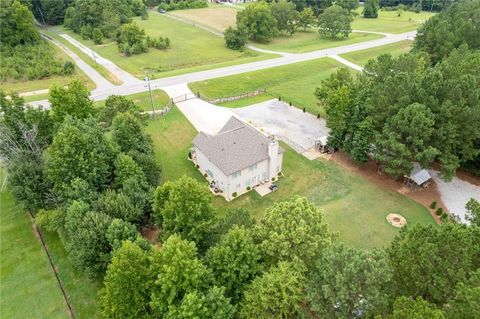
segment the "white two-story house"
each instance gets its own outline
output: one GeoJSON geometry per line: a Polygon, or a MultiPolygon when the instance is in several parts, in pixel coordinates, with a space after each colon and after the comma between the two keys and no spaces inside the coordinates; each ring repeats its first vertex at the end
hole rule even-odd
{"type": "Polygon", "coordinates": [[[222,190],[224,196],[229,200],[244,193],[260,184],[277,178],[282,169],[283,151],[278,142],[263,133],[252,126],[235,117],[231,117],[221,130],[214,136],[200,131],[193,141],[193,147],[191,153],[192,159],[207,176],[209,180],[214,182],[216,187],[222,190]]]}

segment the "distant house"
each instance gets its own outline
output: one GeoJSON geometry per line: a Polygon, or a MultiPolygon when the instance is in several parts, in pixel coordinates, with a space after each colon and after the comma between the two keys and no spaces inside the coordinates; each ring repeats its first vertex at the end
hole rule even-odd
{"type": "Polygon", "coordinates": [[[252,126],[235,117],[231,117],[217,135],[211,135],[200,131],[193,141],[193,147],[190,154],[191,158],[201,171],[207,175],[207,179],[218,189],[222,191],[224,196],[229,200],[245,192],[258,185],[276,178],[282,170],[283,150],[275,140],[270,138],[252,126]]]}

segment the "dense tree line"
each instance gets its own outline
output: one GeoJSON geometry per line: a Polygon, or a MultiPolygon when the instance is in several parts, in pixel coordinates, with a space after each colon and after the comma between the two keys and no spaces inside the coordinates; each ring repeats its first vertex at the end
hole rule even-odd
{"type": "Polygon", "coordinates": [[[103,37],[114,39],[121,25],[127,23],[131,22],[131,17],[140,16],[147,18],[146,6],[142,0],[134,0],[130,1],[126,0],[76,0],[72,4],[66,11],[64,25],[86,38],[93,39],[95,33],[99,34],[103,37]]]}
{"type": "Polygon", "coordinates": [[[2,57],[0,61],[0,81],[21,81],[45,78],[54,75],[62,74],[69,75],[74,72],[74,66],[72,62],[59,60],[57,55],[53,47],[40,37],[39,33],[35,27],[33,16],[28,7],[17,0],[11,1],[1,1],[0,8],[0,53],[2,57]]]}
{"type": "MultiPolygon", "coordinates": [[[[154,211],[158,225],[169,232],[162,234],[162,247],[142,247],[127,240],[113,254],[112,262],[108,266],[101,295],[103,312],[107,318],[126,317],[203,318],[335,318],[369,317],[384,318],[459,318],[474,318],[480,314],[478,279],[480,268],[480,230],[475,222],[468,226],[452,223],[436,226],[415,225],[404,229],[386,249],[368,250],[349,248],[338,242],[334,233],[329,231],[322,212],[304,198],[296,197],[275,204],[266,210],[264,218],[256,225],[244,210],[228,212],[224,220],[217,220],[209,203],[211,196],[205,186],[192,179],[184,177],[177,181],[165,184],[157,189],[154,199],[154,211]]],[[[478,212],[478,203],[472,200],[472,208],[478,212]]]]}
{"type": "Polygon", "coordinates": [[[1,99],[2,118],[0,125],[1,156],[7,167],[13,192],[19,201],[23,202],[36,216],[36,220],[42,227],[59,233],[75,264],[92,276],[102,276],[110,260],[112,249],[119,247],[124,239],[128,239],[140,245],[146,245],[138,230],[151,219],[151,206],[154,187],[158,185],[160,177],[159,169],[153,155],[152,140],[144,133],[145,119],[136,105],[124,97],[112,96],[106,100],[104,108],[96,109],[89,97],[89,92],[80,81],[72,81],[67,88],[59,86],[50,88],[49,96],[51,111],[25,107],[23,100],[15,96],[9,101],[2,94],[1,99]]]}
{"type": "Polygon", "coordinates": [[[158,8],[158,10],[162,10],[171,11],[175,10],[192,9],[204,8],[208,7],[208,2],[205,0],[163,0],[159,3],[158,8]]]}
{"type": "Polygon", "coordinates": [[[285,0],[281,0],[269,3],[263,1],[257,2],[249,6],[244,10],[237,13],[236,28],[231,27],[226,30],[224,34],[227,47],[234,49],[239,49],[244,47],[248,38],[260,42],[269,42],[273,37],[281,35],[292,35],[299,29],[307,30],[307,28],[318,26],[320,35],[322,36],[334,38],[338,36],[348,37],[351,30],[352,15],[350,11],[356,7],[348,1],[340,1],[338,5],[334,5],[326,8],[319,16],[315,16],[314,12],[311,7],[301,6],[301,11],[297,11],[299,7],[293,2],[285,0]]]}
{"type": "Polygon", "coordinates": [[[457,168],[465,163],[478,161],[480,134],[480,70],[480,53],[477,49],[469,23],[477,23],[468,17],[480,14],[479,0],[454,5],[431,22],[427,22],[420,30],[420,35],[415,41],[414,52],[394,58],[387,54],[368,62],[363,72],[354,79],[347,70],[340,70],[322,83],[315,93],[327,111],[327,124],[332,130],[328,142],[334,147],[342,149],[358,163],[363,163],[371,156],[380,163],[386,172],[395,176],[409,175],[415,161],[428,168],[434,161],[440,164],[443,177],[448,180],[453,176],[457,168]],[[449,37],[448,32],[456,33],[456,43],[451,43],[443,40],[449,37]],[[458,27],[464,32],[456,32],[456,24],[462,24],[465,20],[465,26],[458,27]],[[446,24],[445,33],[434,26],[446,24]]]}

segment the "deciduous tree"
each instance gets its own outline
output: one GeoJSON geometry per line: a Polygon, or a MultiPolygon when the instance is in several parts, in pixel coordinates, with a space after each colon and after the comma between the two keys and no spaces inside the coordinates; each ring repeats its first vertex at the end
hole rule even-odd
{"type": "Polygon", "coordinates": [[[149,305],[150,299],[150,293],[153,282],[153,278],[150,265],[149,252],[142,249],[130,241],[125,241],[121,247],[114,252],[111,263],[108,266],[104,280],[104,287],[101,292],[100,302],[101,301],[103,315],[107,318],[150,318],[150,309],[149,305]]]}
{"type": "Polygon", "coordinates": [[[299,13],[298,18],[298,24],[306,31],[307,28],[312,26],[316,23],[316,19],[314,15],[313,11],[311,8],[307,7],[308,8],[305,8],[299,13]]]}
{"type": "Polygon", "coordinates": [[[63,122],[66,117],[69,116],[80,119],[84,119],[95,114],[93,103],[89,96],[90,92],[82,82],[78,80],[74,80],[69,83],[67,88],[59,85],[53,86],[49,91],[49,100],[52,110],[52,118],[57,123],[63,122]]]}
{"type": "Polygon", "coordinates": [[[219,243],[208,250],[205,258],[207,266],[213,270],[213,274],[217,284],[226,288],[226,294],[236,302],[240,300],[243,294],[244,285],[252,281],[255,276],[259,274],[261,269],[260,260],[261,259],[260,250],[254,242],[252,236],[248,230],[242,226],[234,226],[221,238],[219,243]]]}
{"type": "Polygon", "coordinates": [[[211,196],[206,186],[189,177],[184,176],[174,182],[167,183],[157,188],[154,199],[154,211],[157,221],[161,219],[162,233],[163,238],[167,238],[173,234],[177,233],[187,240],[195,242],[202,249],[206,248],[204,240],[212,230],[214,223],[214,213],[211,204],[211,196]]]}
{"type": "Polygon", "coordinates": [[[48,177],[53,184],[53,190],[60,195],[62,200],[67,200],[66,196],[73,180],[80,178],[86,182],[92,190],[102,190],[110,180],[112,157],[112,149],[109,143],[105,138],[102,130],[93,118],[83,120],[67,117],[55,135],[52,143],[47,152],[46,164],[48,177]]]}
{"type": "Polygon", "coordinates": [[[327,8],[319,17],[319,33],[323,36],[335,38],[340,35],[347,38],[351,30],[351,26],[352,18],[350,15],[349,11],[337,5],[332,6],[327,8]]]}
{"type": "Polygon", "coordinates": [[[187,294],[206,289],[211,279],[211,273],[202,263],[197,256],[197,250],[194,242],[190,242],[177,235],[171,235],[164,243],[161,250],[153,252],[151,271],[154,275],[154,283],[151,294],[151,303],[154,316],[163,316],[167,314],[171,306],[180,305],[182,301],[187,294]]]}
{"type": "Polygon", "coordinates": [[[445,318],[444,314],[441,310],[437,309],[435,305],[431,304],[424,300],[420,297],[414,300],[410,298],[404,297],[400,297],[395,300],[393,308],[393,313],[387,316],[387,319],[409,319],[413,318],[418,319],[443,319],[445,318]]]}
{"type": "Polygon", "coordinates": [[[288,261],[297,257],[304,262],[307,266],[311,266],[325,248],[330,245],[332,236],[324,219],[323,212],[305,198],[296,196],[292,199],[274,204],[266,210],[265,216],[260,223],[255,229],[254,233],[264,254],[269,264],[273,265],[280,261],[284,260],[288,261]]]}
{"type": "Polygon", "coordinates": [[[297,318],[301,316],[301,305],[304,301],[304,294],[303,290],[305,279],[301,273],[294,264],[286,262],[280,262],[277,266],[273,267],[261,276],[256,278],[245,291],[245,295],[240,307],[239,317],[243,319],[258,318],[258,319],[277,318],[297,318]]]}
{"type": "Polygon", "coordinates": [[[273,16],[270,7],[267,3],[262,1],[263,2],[256,2],[249,6],[244,10],[237,13],[237,28],[244,28],[249,38],[256,41],[269,41],[277,32],[276,28],[277,22],[273,16]]]}
{"type": "Polygon", "coordinates": [[[277,22],[277,30],[281,32],[286,32],[291,35],[295,33],[296,29],[296,22],[298,19],[298,13],[296,10],[295,4],[286,0],[280,0],[277,2],[272,3],[271,8],[272,15],[277,22]]]}

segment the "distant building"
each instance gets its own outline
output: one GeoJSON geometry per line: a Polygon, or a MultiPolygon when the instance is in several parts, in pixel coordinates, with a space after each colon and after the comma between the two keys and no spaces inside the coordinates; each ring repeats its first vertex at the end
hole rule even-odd
{"type": "Polygon", "coordinates": [[[222,191],[224,196],[229,200],[260,184],[277,178],[282,169],[283,151],[278,142],[270,138],[252,126],[235,117],[231,117],[218,134],[212,135],[200,131],[193,141],[193,147],[190,154],[192,160],[207,177],[215,187],[222,191]]]}

